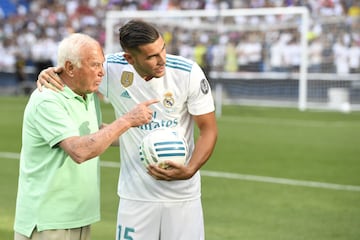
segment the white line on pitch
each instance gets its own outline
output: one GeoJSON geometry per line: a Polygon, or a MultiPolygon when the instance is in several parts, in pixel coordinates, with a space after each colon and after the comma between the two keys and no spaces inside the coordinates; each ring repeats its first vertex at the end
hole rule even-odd
{"type": "Polygon", "coordinates": [[[235,173],[220,172],[201,170],[201,175],[205,176],[232,179],[237,179],[241,180],[261,182],[281,184],[298,186],[309,187],[321,188],[339,190],[360,191],[360,186],[348,185],[337,184],[320,182],[311,181],[297,180],[282,178],[267,177],[265,176],[248,175],[235,173]]]}
{"type": "Polygon", "coordinates": [[[311,120],[307,120],[285,119],[276,118],[258,117],[248,117],[225,116],[221,117],[219,121],[230,122],[234,122],[238,123],[241,122],[250,123],[254,123],[268,125],[277,125],[275,126],[281,125],[279,126],[285,125],[289,126],[322,127],[347,127],[349,126],[358,127],[360,126],[359,122],[353,121],[354,122],[347,121],[349,122],[339,121],[331,121],[311,120]]]}
{"type": "Polygon", "coordinates": [[[1,158],[16,159],[20,159],[20,154],[16,153],[8,152],[0,152],[0,156],[1,158]]]}
{"type": "MultiPolygon", "coordinates": [[[[328,183],[311,181],[297,180],[283,178],[279,178],[262,176],[250,175],[234,173],[222,172],[213,171],[205,170],[201,170],[201,174],[202,176],[222,178],[229,179],[234,179],[250,181],[270,183],[289,185],[307,187],[320,188],[338,190],[356,191],[360,191],[360,186],[351,185],[347,185],[328,183]]],[[[20,154],[16,153],[6,152],[0,152],[0,158],[16,159],[20,159],[20,154]]],[[[115,168],[119,168],[120,164],[116,162],[107,161],[101,160],[99,164],[103,167],[115,168]]]]}

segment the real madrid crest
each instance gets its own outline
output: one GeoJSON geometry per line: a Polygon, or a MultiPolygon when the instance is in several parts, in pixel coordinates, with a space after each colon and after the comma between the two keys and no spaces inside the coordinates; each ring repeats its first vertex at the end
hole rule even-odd
{"type": "Polygon", "coordinates": [[[175,101],[173,97],[173,93],[169,92],[167,92],[164,94],[163,105],[167,108],[172,108],[175,102],[175,101]]]}
{"type": "Polygon", "coordinates": [[[121,76],[121,85],[125,88],[131,86],[133,82],[134,76],[134,74],[132,72],[124,71],[121,76]]]}

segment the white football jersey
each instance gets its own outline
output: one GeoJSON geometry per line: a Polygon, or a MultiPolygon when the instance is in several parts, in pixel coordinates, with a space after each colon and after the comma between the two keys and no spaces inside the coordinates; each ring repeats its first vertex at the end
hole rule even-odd
{"type": "Polygon", "coordinates": [[[166,58],[166,72],[164,76],[146,81],[139,76],[132,65],[128,64],[122,53],[106,55],[105,70],[106,74],[99,89],[102,94],[107,97],[114,109],[117,118],[128,112],[137,104],[155,98],[161,102],[151,105],[153,117],[151,122],[142,126],[130,129],[120,137],[121,161],[121,166],[118,187],[118,193],[121,198],[134,200],[149,201],[175,201],[195,199],[200,197],[200,175],[198,171],[190,180],[170,181],[159,181],[150,176],[140,159],[139,148],[142,138],[152,130],[161,127],[166,127],[175,129],[186,138],[189,148],[189,160],[194,147],[194,123],[191,115],[201,115],[214,111],[214,103],[208,82],[201,68],[194,62],[181,57],[168,54],[166,58]]]}

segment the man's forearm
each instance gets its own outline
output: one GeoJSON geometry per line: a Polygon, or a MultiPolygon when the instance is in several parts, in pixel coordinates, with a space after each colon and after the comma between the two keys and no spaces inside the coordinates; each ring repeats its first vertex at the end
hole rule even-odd
{"type": "Polygon", "coordinates": [[[72,158],[75,162],[80,163],[93,158],[102,154],[110,145],[115,144],[118,140],[119,136],[129,129],[131,127],[130,123],[123,118],[119,118],[112,123],[107,125],[103,127],[97,132],[86,136],[76,137],[72,137],[61,142],[60,145],[72,158]]]}

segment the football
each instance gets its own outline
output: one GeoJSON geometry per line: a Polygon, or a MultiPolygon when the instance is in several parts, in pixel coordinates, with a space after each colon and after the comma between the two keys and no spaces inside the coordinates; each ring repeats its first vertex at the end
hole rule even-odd
{"type": "Polygon", "coordinates": [[[184,137],[174,130],[167,128],[159,128],[152,131],[147,135],[143,139],[141,144],[139,148],[140,159],[146,167],[150,164],[156,164],[161,167],[165,169],[169,167],[163,161],[168,160],[183,164],[185,165],[188,154],[188,147],[184,137]]]}

